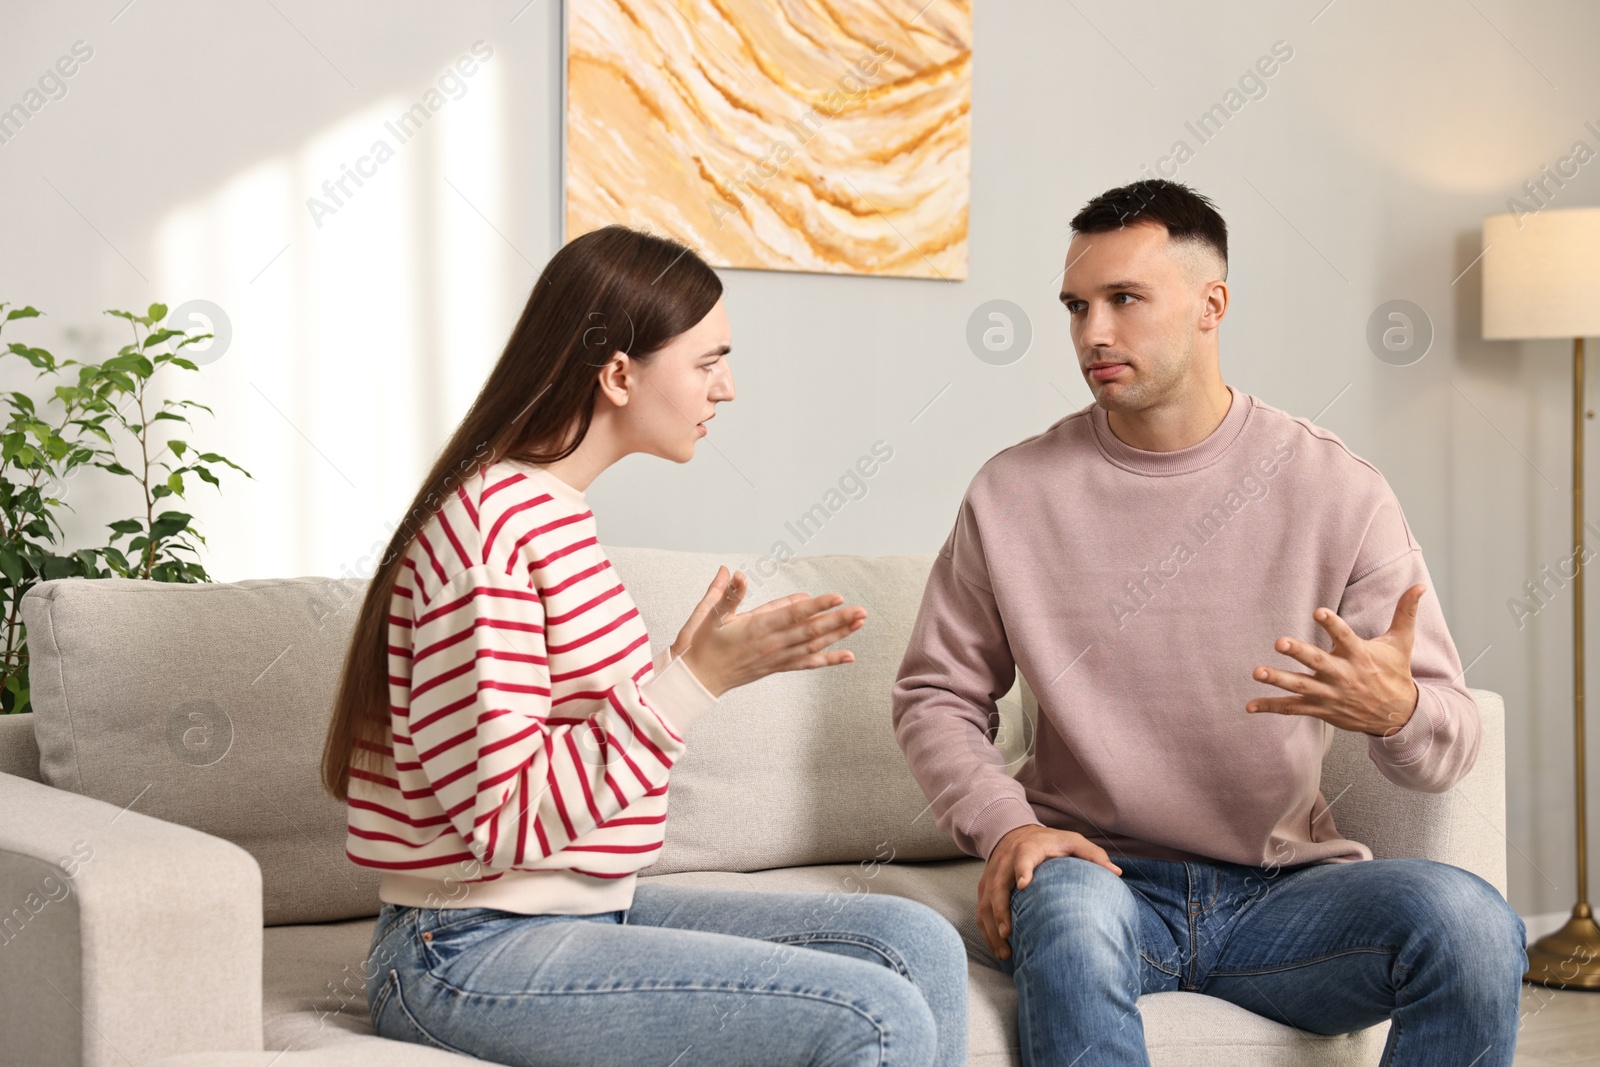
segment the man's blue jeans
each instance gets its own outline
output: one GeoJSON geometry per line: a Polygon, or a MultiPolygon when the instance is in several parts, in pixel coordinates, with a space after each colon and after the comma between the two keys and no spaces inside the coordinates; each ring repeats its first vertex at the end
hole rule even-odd
{"type": "Polygon", "coordinates": [[[1122,877],[1080,857],[1054,857],[1038,865],[1027,887],[1011,891],[1011,956],[997,961],[1017,985],[1022,1062],[1027,1067],[1149,1064],[1136,1000],[1142,993],[1183,990],[1215,996],[1295,1028],[1323,1034],[1346,1033],[1391,1020],[1383,1066],[1510,1067],[1518,1028],[1521,978],[1527,967],[1524,924],[1493,887],[1471,872],[1432,860],[1392,859],[1280,867],[1154,860],[1113,855],[1122,877]]]}
{"type": "Polygon", "coordinates": [[[967,953],[960,935],[936,910],[915,900],[865,891],[814,893],[696,888],[642,880],[628,909],[585,915],[524,915],[485,908],[430,909],[382,904],[366,969],[368,1001],[377,1034],[507,1064],[570,1067],[646,1065],[685,1067],[802,1067],[960,1067],[967,1063],[967,953]]]}

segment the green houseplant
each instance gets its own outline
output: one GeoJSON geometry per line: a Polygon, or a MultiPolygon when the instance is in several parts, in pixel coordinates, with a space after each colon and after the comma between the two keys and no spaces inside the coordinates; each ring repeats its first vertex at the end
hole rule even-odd
{"type": "MultiPolygon", "coordinates": [[[[23,391],[0,391],[0,585],[0,605],[4,612],[4,658],[0,665],[0,713],[29,711],[28,656],[20,605],[27,590],[39,581],[70,577],[120,577],[172,582],[210,582],[195,545],[205,541],[185,511],[156,508],[168,497],[184,498],[186,474],[221,488],[212,466],[227,465],[251,478],[250,473],[217,453],[194,451],[186,440],[174,437],[156,441],[157,423],[167,421],[191,426],[186,409],[212,410],[196,401],[164,399],[156,405],[149,389],[154,376],[167,366],[199,370],[180,350],[213,335],[160,326],[169,312],[165,305],[152,303],[143,315],[113,308],[105,313],[128,321],[133,340],[102,364],[57,359],[44,349],[16,342],[6,343],[0,354],[26,360],[44,377],[56,378],[51,395],[42,403],[23,391]],[[107,544],[67,550],[56,510],[66,505],[64,485],[86,466],[131,479],[139,486],[141,513],[109,524],[107,544]],[[118,456],[119,443],[134,456],[126,465],[118,456]]],[[[0,331],[13,322],[42,314],[31,306],[9,310],[0,302],[0,331]]]]}

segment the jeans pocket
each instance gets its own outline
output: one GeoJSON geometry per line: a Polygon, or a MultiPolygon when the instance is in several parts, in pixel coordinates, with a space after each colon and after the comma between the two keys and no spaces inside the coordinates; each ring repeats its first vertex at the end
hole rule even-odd
{"type": "Polygon", "coordinates": [[[543,918],[485,908],[460,909],[458,913],[419,922],[423,959],[429,972],[436,975],[518,921],[543,918]]]}
{"type": "Polygon", "coordinates": [[[393,969],[389,969],[384,980],[374,991],[369,994],[369,1012],[375,1029],[377,1028],[384,1009],[398,982],[398,973],[393,969]]]}

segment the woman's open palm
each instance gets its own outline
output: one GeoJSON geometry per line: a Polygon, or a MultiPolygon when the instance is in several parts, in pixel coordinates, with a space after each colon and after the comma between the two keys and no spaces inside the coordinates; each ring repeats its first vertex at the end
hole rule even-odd
{"type": "MultiPolygon", "coordinates": [[[[718,572],[705,595],[696,607],[671,647],[671,658],[679,658],[688,647],[701,623],[717,604],[730,582],[736,578],[739,582],[740,598],[747,587],[747,579],[743,572],[725,576],[726,567],[720,567],[718,572]]],[[[774,600],[746,612],[727,615],[723,623],[749,615],[754,615],[806,598],[805,594],[797,592],[774,600]]]]}
{"type": "Polygon", "coordinates": [[[846,649],[824,654],[813,663],[803,659],[848,635],[864,623],[866,612],[860,607],[832,612],[844,598],[824,604],[836,595],[820,598],[807,609],[792,607],[813,600],[804,593],[791,593],[744,612],[734,611],[748,589],[748,579],[741,571],[730,574],[721,566],[711,584],[670,648],[672,658],[684,657],[697,640],[717,647],[709,650],[718,663],[708,670],[703,658],[694,673],[717,694],[777,671],[853,662],[853,654],[846,649]],[[754,617],[787,608],[790,618],[768,627],[751,627],[754,617]]]}

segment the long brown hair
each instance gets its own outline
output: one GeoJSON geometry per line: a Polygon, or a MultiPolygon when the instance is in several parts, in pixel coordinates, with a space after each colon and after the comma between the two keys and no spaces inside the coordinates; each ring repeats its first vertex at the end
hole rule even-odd
{"type": "Polygon", "coordinates": [[[599,371],[618,350],[641,362],[704,318],[722,295],[722,281],[696,253],[677,241],[613,224],[577,237],[558,251],[545,266],[502,353],[456,431],[438,455],[370,581],[345,659],[326,739],[321,772],[323,787],[337,799],[348,800],[352,764],[377,772],[390,739],[388,626],[393,588],[415,534],[465,478],[503,457],[544,465],[572,455],[589,431],[598,390],[599,371]]]}

